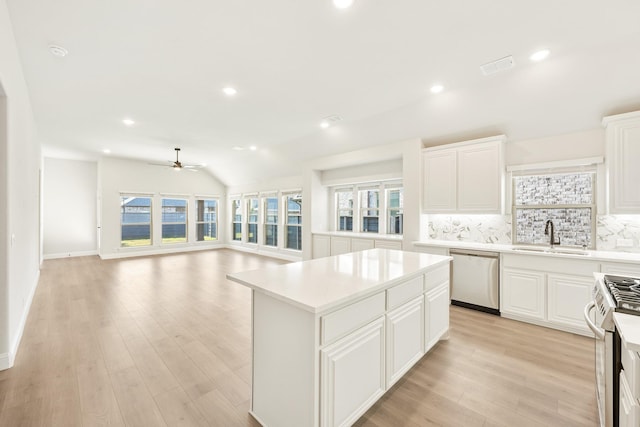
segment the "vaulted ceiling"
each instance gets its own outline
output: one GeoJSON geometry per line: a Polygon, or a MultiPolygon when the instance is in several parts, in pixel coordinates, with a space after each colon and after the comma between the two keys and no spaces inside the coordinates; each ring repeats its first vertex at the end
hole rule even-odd
{"type": "Polygon", "coordinates": [[[46,156],[96,159],[108,148],[110,155],[153,162],[173,159],[173,147],[182,147],[181,160],[186,163],[206,163],[209,170],[227,185],[244,184],[270,177],[300,174],[302,161],[317,157],[415,137],[428,141],[446,141],[504,133],[513,141],[597,128],[604,115],[640,109],[640,2],[634,0],[494,1],[356,0],[350,9],[337,10],[330,0],[195,0],[184,2],[169,0],[58,0],[7,0],[15,35],[39,133],[46,156]],[[515,67],[486,77],[480,72],[480,65],[510,55],[514,57],[515,67]],[[533,64],[528,56],[541,47],[552,50],[548,59],[533,64]],[[319,127],[322,118],[337,114],[343,119],[325,130],[319,127]],[[53,56],[48,47],[57,44],[69,51],[64,58],[53,56]],[[445,86],[440,94],[432,94],[429,88],[437,82],[445,86]],[[231,98],[221,92],[229,85],[239,92],[231,98]],[[136,121],[130,128],[121,122],[126,117],[136,121]]]}

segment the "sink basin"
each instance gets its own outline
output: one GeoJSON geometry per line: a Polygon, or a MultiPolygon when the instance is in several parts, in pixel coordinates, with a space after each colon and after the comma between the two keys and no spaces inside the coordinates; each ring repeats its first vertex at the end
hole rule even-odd
{"type": "Polygon", "coordinates": [[[574,249],[552,248],[554,249],[543,247],[514,247],[513,250],[515,251],[530,252],[546,253],[551,254],[563,254],[572,255],[587,256],[590,254],[586,251],[581,249],[574,249]]]}

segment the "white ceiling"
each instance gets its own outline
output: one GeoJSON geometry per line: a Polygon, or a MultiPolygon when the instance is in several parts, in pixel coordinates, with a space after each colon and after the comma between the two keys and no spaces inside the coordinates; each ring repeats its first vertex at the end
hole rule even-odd
{"type": "Polygon", "coordinates": [[[266,177],[299,175],[302,160],[417,137],[432,143],[504,133],[513,141],[597,128],[603,115],[640,109],[640,3],[636,0],[438,1],[416,0],[357,0],[350,10],[336,10],[330,0],[193,0],[186,2],[171,0],[7,0],[44,154],[71,158],[98,158],[107,147],[114,156],[158,162],[174,158],[173,147],[182,147],[181,160],[186,163],[206,163],[212,173],[228,185],[246,184],[266,177]],[[516,68],[484,78],[478,66],[510,54],[515,58],[516,68]],[[543,46],[553,51],[547,60],[533,64],[527,56],[543,46]],[[342,116],[343,121],[324,131],[317,126],[322,118],[335,114],[342,116]],[[53,57],[47,47],[51,44],[61,45],[70,52],[66,58],[53,57]],[[231,99],[220,92],[228,84],[237,88],[239,94],[231,99]],[[445,91],[435,96],[428,89],[437,81],[445,85],[445,91]],[[257,145],[258,151],[234,151],[231,147],[257,145]],[[137,125],[128,129],[120,121],[129,116],[137,125]]]}

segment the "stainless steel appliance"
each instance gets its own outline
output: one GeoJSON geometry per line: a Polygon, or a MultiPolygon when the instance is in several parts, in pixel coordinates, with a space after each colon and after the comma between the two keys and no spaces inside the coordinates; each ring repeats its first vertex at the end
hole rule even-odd
{"type": "Polygon", "coordinates": [[[595,351],[596,393],[601,427],[618,427],[619,387],[619,377],[621,369],[621,343],[620,338],[616,331],[613,319],[613,313],[617,311],[640,316],[640,278],[635,278],[594,273],[596,279],[593,291],[593,301],[586,305],[584,312],[585,320],[595,336],[595,351]]]}
{"type": "Polygon", "coordinates": [[[499,254],[493,252],[453,249],[448,252],[453,257],[451,277],[451,299],[452,304],[496,314],[499,314],[499,254]]]}

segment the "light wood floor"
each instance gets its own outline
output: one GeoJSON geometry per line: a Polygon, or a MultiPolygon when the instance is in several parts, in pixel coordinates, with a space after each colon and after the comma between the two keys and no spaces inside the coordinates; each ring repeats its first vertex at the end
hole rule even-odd
{"type": "MultiPolygon", "coordinates": [[[[254,426],[258,424],[247,414],[250,391],[250,290],[224,279],[227,273],[278,265],[280,261],[227,250],[216,250],[195,253],[101,261],[96,256],[45,261],[14,368],[0,372],[0,426],[84,426],[101,425],[153,426],[173,425],[254,426]]],[[[590,339],[453,307],[451,315],[451,340],[440,343],[356,423],[360,426],[561,426],[597,426],[594,392],[593,343],[590,339]]]]}

